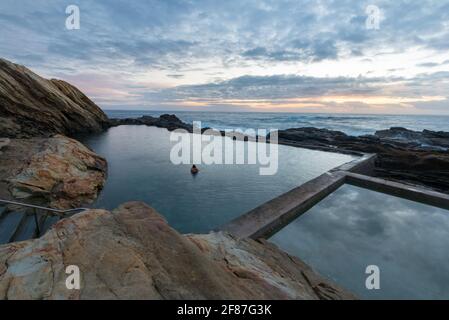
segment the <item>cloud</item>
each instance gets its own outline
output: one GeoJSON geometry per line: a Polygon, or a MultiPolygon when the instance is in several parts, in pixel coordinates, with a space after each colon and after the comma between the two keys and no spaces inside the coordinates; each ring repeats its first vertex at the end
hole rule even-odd
{"type": "MultiPolygon", "coordinates": [[[[191,1],[136,1],[125,5],[120,1],[78,1],[81,12],[81,30],[78,37],[64,29],[65,17],[64,11],[67,1],[55,1],[50,4],[45,1],[3,1],[0,5],[0,24],[4,38],[18,29],[25,31],[16,37],[15,46],[27,39],[46,43],[50,54],[62,55],[74,59],[94,61],[93,55],[107,59],[113,57],[124,59],[133,58],[135,66],[162,64],[157,60],[165,57],[168,63],[183,60],[188,64],[191,52],[197,57],[209,57],[226,54],[246,60],[263,59],[274,61],[320,61],[326,59],[335,59],[347,55],[360,55],[377,43],[399,51],[406,46],[421,45],[444,51],[448,49],[449,32],[445,24],[449,16],[449,4],[439,1],[377,1],[384,17],[379,32],[373,32],[365,28],[367,2],[338,1],[334,3],[322,3],[316,4],[306,1],[249,1],[244,4],[234,1],[223,3],[205,0],[191,1]]],[[[15,56],[12,50],[2,45],[0,53],[15,56]]],[[[34,48],[28,47],[24,50],[31,52],[34,48]]]]}
{"type": "Polygon", "coordinates": [[[78,80],[80,85],[96,92],[95,101],[113,103],[104,83],[88,81],[86,75],[95,75],[95,79],[112,79],[116,103],[125,103],[127,98],[134,106],[140,97],[140,104],[197,99],[277,100],[326,95],[373,95],[400,94],[405,97],[440,95],[447,87],[444,77],[422,77],[419,73],[444,72],[449,64],[446,59],[449,49],[449,2],[433,0],[413,1],[403,0],[393,1],[379,0],[375,3],[381,11],[380,30],[368,30],[365,25],[367,17],[365,8],[373,2],[344,0],[311,2],[304,0],[266,0],[230,1],[198,0],[187,1],[137,0],[130,2],[115,0],[76,0],[81,12],[81,30],[65,30],[65,7],[73,2],[65,0],[46,1],[42,0],[2,0],[0,6],[0,56],[29,67],[45,76],[69,79],[76,75],[88,82],[89,86],[78,80]],[[358,73],[372,78],[356,78],[359,66],[356,62],[368,67],[358,73]],[[402,79],[389,78],[392,72],[400,74],[402,79]],[[397,64],[387,64],[395,56],[397,64]],[[383,82],[394,84],[389,88],[383,82]]]}
{"type": "Polygon", "coordinates": [[[167,74],[167,77],[178,79],[182,78],[185,76],[182,74],[167,74]]]}
{"type": "Polygon", "coordinates": [[[175,104],[198,108],[202,107],[206,108],[213,105],[246,107],[250,109],[271,109],[275,111],[292,111],[299,110],[311,112],[358,112],[397,113],[414,111],[425,112],[444,112],[449,110],[449,102],[445,94],[449,91],[449,83],[442,86],[434,87],[434,82],[449,78],[449,72],[437,72],[428,74],[421,74],[415,78],[410,79],[399,77],[314,77],[290,75],[258,76],[243,76],[224,81],[197,85],[185,85],[153,91],[149,93],[142,92],[146,101],[151,101],[155,104],[175,104]]]}
{"type": "Polygon", "coordinates": [[[449,65],[449,60],[445,60],[445,61],[439,63],[437,62],[429,62],[421,63],[417,64],[418,67],[431,68],[439,66],[449,65]]]}
{"type": "Polygon", "coordinates": [[[320,61],[327,59],[336,59],[338,56],[338,51],[335,42],[330,39],[320,39],[316,41],[306,42],[302,40],[296,40],[291,42],[292,47],[288,49],[280,49],[269,50],[263,47],[257,47],[243,52],[241,56],[245,58],[256,59],[258,60],[262,59],[274,61],[303,61],[307,62],[320,61]]]}
{"type": "Polygon", "coordinates": [[[380,93],[386,82],[391,82],[401,80],[396,78],[370,78],[328,77],[324,78],[292,75],[275,75],[271,76],[244,76],[220,82],[197,85],[188,85],[165,89],[158,92],[159,98],[176,99],[196,98],[201,99],[283,99],[309,97],[317,97],[329,95],[354,95],[373,94],[380,93]]]}

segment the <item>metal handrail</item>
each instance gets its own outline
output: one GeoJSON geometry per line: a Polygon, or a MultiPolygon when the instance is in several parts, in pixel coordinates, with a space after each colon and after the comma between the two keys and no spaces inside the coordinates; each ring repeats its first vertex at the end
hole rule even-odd
{"type": "Polygon", "coordinates": [[[34,219],[36,227],[36,235],[39,236],[41,235],[41,229],[39,225],[38,216],[37,210],[43,210],[43,211],[55,213],[63,217],[64,217],[65,214],[79,212],[83,211],[90,210],[89,208],[76,208],[64,210],[60,209],[56,209],[40,206],[24,203],[19,202],[15,201],[0,199],[0,204],[5,204],[21,206],[22,207],[29,208],[33,209],[34,219]]]}
{"type": "Polygon", "coordinates": [[[0,203],[16,205],[26,207],[28,208],[41,209],[41,210],[53,212],[61,214],[65,214],[73,212],[81,211],[90,210],[89,208],[76,208],[64,210],[60,209],[56,209],[40,206],[33,205],[19,202],[1,199],[0,198],[0,203]]]}

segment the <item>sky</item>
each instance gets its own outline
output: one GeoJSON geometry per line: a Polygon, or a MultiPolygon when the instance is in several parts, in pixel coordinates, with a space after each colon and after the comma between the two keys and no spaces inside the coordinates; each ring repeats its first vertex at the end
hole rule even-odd
{"type": "Polygon", "coordinates": [[[103,109],[217,111],[244,111],[409,114],[449,114],[449,0],[348,1],[344,0],[313,1],[293,0],[230,0],[226,1],[196,0],[78,0],[0,0],[0,57],[26,66],[44,77],[63,79],[77,86],[103,109]],[[79,7],[79,29],[67,28],[66,21],[73,22],[72,11],[65,13],[69,4],[79,7]]]}

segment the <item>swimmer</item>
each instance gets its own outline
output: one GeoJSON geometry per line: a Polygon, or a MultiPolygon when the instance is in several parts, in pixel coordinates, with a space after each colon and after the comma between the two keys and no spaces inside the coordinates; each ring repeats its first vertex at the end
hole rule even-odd
{"type": "Polygon", "coordinates": [[[196,166],[197,165],[193,165],[191,169],[191,174],[195,175],[198,174],[199,170],[196,166]]]}

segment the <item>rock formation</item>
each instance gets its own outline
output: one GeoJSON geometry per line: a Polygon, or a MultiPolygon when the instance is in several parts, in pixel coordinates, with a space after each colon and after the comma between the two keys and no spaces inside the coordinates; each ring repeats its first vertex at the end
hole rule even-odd
{"type": "Polygon", "coordinates": [[[325,129],[319,129],[311,127],[305,127],[301,128],[293,128],[279,131],[279,140],[286,142],[294,142],[326,149],[338,147],[339,150],[346,151],[373,152],[386,146],[396,147],[402,149],[412,149],[418,151],[448,151],[449,147],[449,132],[437,132],[426,130],[421,132],[409,130],[404,128],[395,127],[385,130],[377,131],[374,135],[354,136],[349,136],[342,132],[325,129]]]}
{"type": "Polygon", "coordinates": [[[401,128],[394,128],[377,132],[373,135],[368,135],[357,137],[349,136],[342,132],[315,128],[298,128],[279,131],[279,142],[288,145],[331,151],[375,153],[378,155],[374,175],[379,177],[428,187],[441,192],[449,193],[449,152],[447,148],[449,144],[449,133],[428,131],[418,132],[401,128]]]}
{"type": "Polygon", "coordinates": [[[68,135],[87,132],[97,132],[103,130],[108,124],[107,117],[100,108],[75,87],[61,80],[49,80],[42,78],[25,67],[0,58],[0,137],[19,138],[37,136],[50,136],[57,133],[68,135]]]}
{"type": "Polygon", "coordinates": [[[46,80],[25,67],[0,58],[0,196],[7,199],[12,198],[60,208],[66,208],[80,205],[95,199],[106,178],[106,160],[100,157],[78,142],[59,134],[69,135],[101,131],[109,126],[109,120],[100,108],[75,87],[61,80],[46,80]]]}
{"type": "Polygon", "coordinates": [[[142,203],[134,202],[125,204],[111,213],[104,210],[90,210],[59,222],[45,235],[39,239],[0,246],[0,299],[354,299],[352,295],[319,276],[300,260],[285,253],[272,244],[246,239],[237,239],[226,233],[213,233],[206,235],[181,235],[168,226],[167,222],[153,209],[142,203]],[[81,290],[68,290],[66,286],[67,275],[65,271],[68,265],[78,266],[81,274],[81,290]]]}
{"type": "MultiPolygon", "coordinates": [[[[194,129],[193,125],[185,123],[181,120],[174,114],[164,114],[159,117],[145,116],[137,118],[109,119],[109,122],[111,127],[123,125],[140,125],[153,126],[166,129],[169,131],[173,131],[179,129],[181,129],[191,133],[193,133],[194,129]]],[[[236,130],[234,131],[226,131],[213,129],[208,127],[200,128],[203,134],[206,130],[210,134],[221,136],[227,136],[235,140],[246,141],[256,141],[260,138],[258,137],[249,136],[243,133],[236,130]]]]}
{"type": "Polygon", "coordinates": [[[5,198],[9,198],[7,190],[13,198],[29,202],[39,203],[56,208],[67,208],[79,206],[95,199],[102,188],[106,179],[107,167],[106,160],[96,154],[79,142],[61,135],[49,138],[12,139],[0,158],[0,168],[1,190],[0,195],[5,198]]]}
{"type": "Polygon", "coordinates": [[[449,150],[449,132],[437,132],[429,130],[424,130],[421,132],[419,132],[400,127],[393,127],[389,129],[377,131],[374,136],[386,141],[389,140],[395,142],[402,142],[416,146],[420,146],[422,148],[426,148],[430,150],[434,149],[439,150],[449,150]]]}
{"type": "Polygon", "coordinates": [[[112,119],[110,119],[110,126],[129,125],[142,125],[153,126],[161,128],[165,128],[170,131],[173,131],[177,129],[183,129],[189,132],[193,132],[193,127],[191,124],[187,124],[182,121],[174,115],[164,114],[159,117],[145,116],[138,118],[112,119]]]}

